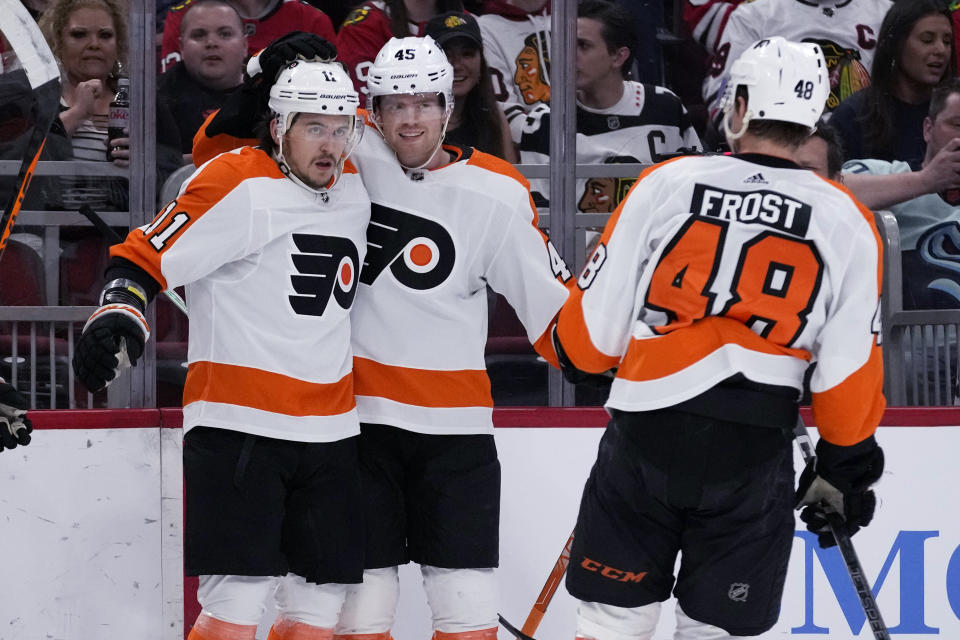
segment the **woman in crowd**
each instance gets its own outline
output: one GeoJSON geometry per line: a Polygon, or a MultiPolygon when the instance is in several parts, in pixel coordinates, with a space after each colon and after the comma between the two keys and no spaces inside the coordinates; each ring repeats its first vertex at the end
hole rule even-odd
{"type": "Polygon", "coordinates": [[[465,12],[452,11],[438,15],[427,23],[425,30],[443,49],[454,70],[454,108],[446,130],[445,141],[460,146],[469,146],[502,158],[512,163],[519,163],[519,156],[510,137],[510,130],[494,96],[484,55],[480,29],[475,17],[465,12]]]}
{"type": "Polygon", "coordinates": [[[906,161],[918,170],[926,152],[922,134],[922,123],[927,114],[932,89],[956,73],[953,51],[953,32],[950,12],[940,0],[913,0],[895,3],[884,18],[878,37],[871,75],[871,85],[848,98],[834,110],[830,122],[841,134],[847,159],[869,158],[906,161]]]}
{"type": "MultiPolygon", "coordinates": [[[[117,91],[120,71],[127,54],[127,20],[125,8],[120,0],[54,0],[41,17],[40,26],[62,68],[62,90],[60,118],[54,129],[61,127],[71,141],[74,158],[80,160],[107,161],[109,106],[117,91]]],[[[120,180],[92,180],[79,177],[64,178],[63,207],[74,210],[84,203],[96,208],[126,208],[126,185],[120,180]]],[[[129,150],[124,148],[112,161],[119,166],[127,166],[129,150]]],[[[121,147],[126,139],[118,139],[113,146],[121,147]]]]}

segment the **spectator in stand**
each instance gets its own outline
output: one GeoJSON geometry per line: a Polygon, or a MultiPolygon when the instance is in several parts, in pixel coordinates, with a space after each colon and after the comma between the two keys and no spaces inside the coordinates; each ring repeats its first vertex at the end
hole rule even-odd
{"type": "Polygon", "coordinates": [[[843,168],[846,187],[870,209],[888,209],[895,215],[899,226],[903,271],[903,302],[906,309],[960,308],[960,80],[955,78],[934,90],[931,97],[929,116],[924,120],[922,134],[927,147],[920,170],[913,170],[909,164],[901,160],[857,159],[848,161],[843,168]]]}
{"type": "Polygon", "coordinates": [[[247,38],[244,33],[242,19],[232,4],[226,0],[195,0],[184,11],[180,25],[180,48],[182,59],[160,77],[157,90],[157,100],[172,112],[181,152],[186,163],[191,162],[192,138],[208,115],[221,107],[227,96],[243,82],[243,66],[247,51],[247,38]]]}
{"type": "Polygon", "coordinates": [[[489,73],[483,53],[483,45],[479,25],[473,16],[465,12],[446,12],[429,20],[424,31],[440,45],[453,68],[454,80],[453,84],[454,108],[446,128],[445,141],[456,145],[472,147],[515,163],[519,162],[519,156],[514,146],[505,117],[499,107],[493,94],[489,73]]]}
{"type": "MultiPolygon", "coordinates": [[[[261,50],[276,39],[292,31],[304,31],[317,34],[332,43],[336,43],[336,35],[330,19],[320,10],[299,0],[228,0],[237,11],[243,20],[245,33],[248,39],[248,53],[252,55],[261,50]]],[[[186,0],[170,10],[165,21],[161,50],[161,70],[165,72],[181,59],[180,44],[180,22],[194,0],[186,0]]]]}
{"type": "Polygon", "coordinates": [[[348,70],[360,95],[361,107],[365,106],[367,91],[366,81],[368,71],[381,48],[392,37],[424,36],[427,21],[440,13],[452,11],[463,11],[462,0],[367,0],[348,15],[341,27],[338,36],[338,59],[348,70]]]}
{"type": "Polygon", "coordinates": [[[925,143],[921,132],[930,107],[930,95],[935,87],[956,74],[952,53],[953,33],[949,10],[941,0],[911,0],[898,2],[888,12],[881,26],[872,72],[872,84],[841,103],[834,112],[831,122],[840,132],[848,159],[865,158],[906,162],[914,169],[919,168],[925,156],[925,143]]]}
{"type": "MultiPolygon", "coordinates": [[[[63,131],[71,141],[74,159],[107,162],[107,135],[109,106],[117,90],[117,83],[127,51],[127,15],[121,0],[54,0],[40,18],[40,26],[63,70],[60,120],[53,127],[55,131],[63,131]]],[[[110,208],[123,210],[127,208],[127,189],[125,181],[116,178],[110,179],[67,176],[61,178],[63,189],[63,208],[76,209],[84,203],[96,209],[110,208]]],[[[113,159],[118,166],[127,166],[128,153],[113,159]]],[[[120,139],[114,142],[123,147],[126,139],[120,139]]]]}
{"type": "Polygon", "coordinates": [[[695,41],[710,55],[715,51],[720,42],[731,13],[743,0],[684,0],[682,19],[686,28],[695,41]]]}
{"type": "Polygon", "coordinates": [[[836,182],[843,182],[841,170],[844,160],[842,145],[836,129],[821,120],[817,125],[816,129],[806,142],[799,147],[793,159],[800,166],[811,170],[823,177],[836,182]]]}
{"type": "MultiPolygon", "coordinates": [[[[681,150],[700,151],[701,145],[683,103],[671,92],[663,87],[626,80],[625,70],[629,68],[636,42],[636,34],[628,13],[620,6],[606,0],[582,0],[578,6],[576,70],[577,112],[577,162],[583,164],[627,162],[656,163],[681,150]]],[[[549,131],[550,109],[548,105],[540,105],[524,118],[519,145],[522,163],[549,163],[549,131]]],[[[610,178],[578,179],[577,195],[579,211],[612,212],[630,187],[622,179],[610,178]]],[[[534,180],[531,185],[537,204],[544,204],[548,187],[545,180],[534,180]]]]}
{"type": "Polygon", "coordinates": [[[764,0],[760,2],[745,2],[737,6],[730,14],[713,57],[709,74],[703,84],[703,96],[714,122],[719,120],[719,106],[732,64],[749,45],[765,37],[780,36],[796,42],[811,42],[819,45],[825,57],[830,76],[831,91],[826,104],[826,112],[830,112],[851,94],[869,84],[869,74],[883,17],[892,5],[891,0],[824,0],[820,2],[809,2],[802,0],[764,0]]]}
{"type": "Polygon", "coordinates": [[[510,124],[514,140],[519,139],[523,119],[518,117],[525,115],[538,105],[550,103],[550,31],[551,27],[550,8],[548,0],[484,0],[483,13],[478,19],[483,37],[485,57],[490,71],[494,92],[510,124]]]}

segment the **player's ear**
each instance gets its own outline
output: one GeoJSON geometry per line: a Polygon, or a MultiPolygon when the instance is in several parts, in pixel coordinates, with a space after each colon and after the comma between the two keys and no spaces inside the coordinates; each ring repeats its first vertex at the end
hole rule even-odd
{"type": "Polygon", "coordinates": [[[280,141],[277,132],[277,121],[276,117],[270,119],[269,128],[271,137],[275,144],[279,145],[280,141]]]}

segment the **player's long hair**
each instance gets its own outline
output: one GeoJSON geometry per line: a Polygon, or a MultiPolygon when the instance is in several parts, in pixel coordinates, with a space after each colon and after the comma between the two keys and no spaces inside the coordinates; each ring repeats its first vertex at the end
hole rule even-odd
{"type": "Polygon", "coordinates": [[[477,83],[464,98],[464,110],[458,128],[464,127],[475,132],[476,136],[476,149],[501,158],[505,157],[503,124],[497,100],[494,95],[487,63],[481,46],[479,51],[480,59],[479,79],[477,83]]]}
{"type": "MultiPolygon", "coordinates": [[[[409,19],[408,14],[404,0],[387,0],[387,4],[389,11],[391,30],[393,36],[399,38],[409,37],[411,34],[409,28],[409,19]]],[[[452,11],[464,11],[464,6],[462,0],[437,0],[436,5],[436,14],[452,11]]]]}
{"type": "MultiPolygon", "coordinates": [[[[915,24],[922,18],[933,15],[943,15],[952,26],[951,13],[943,0],[912,0],[897,2],[889,9],[881,25],[871,72],[871,84],[865,89],[866,95],[864,111],[857,120],[863,132],[866,157],[888,160],[894,160],[898,136],[904,134],[896,129],[893,90],[896,79],[900,73],[898,62],[907,39],[915,24]]],[[[940,82],[945,82],[957,74],[955,52],[951,51],[948,57],[947,68],[940,82]]]]}

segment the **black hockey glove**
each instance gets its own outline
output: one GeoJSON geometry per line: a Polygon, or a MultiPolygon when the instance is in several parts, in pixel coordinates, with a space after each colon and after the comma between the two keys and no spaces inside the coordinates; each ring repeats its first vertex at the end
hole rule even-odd
{"type": "Polygon", "coordinates": [[[553,344],[563,376],[569,382],[576,385],[581,385],[603,389],[608,389],[616,374],[616,368],[600,373],[588,373],[577,368],[568,357],[559,338],[556,324],[551,331],[553,344]]]}
{"type": "Polygon", "coordinates": [[[803,508],[800,517],[810,531],[818,536],[818,542],[823,549],[836,544],[824,513],[824,508],[828,508],[843,516],[847,533],[851,536],[872,521],[876,505],[876,496],[870,488],[882,475],[884,464],[883,452],[873,436],[851,447],[834,445],[821,438],[816,445],[817,460],[807,465],[800,477],[794,503],[798,509],[803,508]]]}
{"type": "Polygon", "coordinates": [[[11,385],[3,381],[0,385],[0,452],[4,449],[13,449],[18,446],[25,446],[31,442],[31,435],[33,428],[32,423],[26,415],[29,404],[26,398],[11,385]]]}
{"type": "Polygon", "coordinates": [[[283,67],[292,62],[299,59],[326,62],[333,61],[337,55],[337,49],[333,44],[316,34],[299,31],[293,31],[273,41],[255,57],[256,62],[247,66],[249,76],[255,76],[257,67],[268,85],[272,84],[283,67]]]}
{"type": "Polygon", "coordinates": [[[104,305],[97,309],[88,321],[77,343],[73,360],[73,367],[77,377],[89,391],[96,392],[104,388],[118,376],[121,370],[135,364],[143,352],[145,342],[149,336],[149,328],[141,311],[134,306],[118,303],[104,305]]]}
{"type": "Polygon", "coordinates": [[[269,92],[274,80],[284,66],[298,59],[316,60],[328,63],[336,58],[337,52],[335,45],[315,34],[299,31],[294,31],[274,41],[247,62],[247,77],[240,89],[230,95],[205,130],[207,137],[225,134],[239,138],[254,138],[257,125],[268,109],[269,92]]]}

